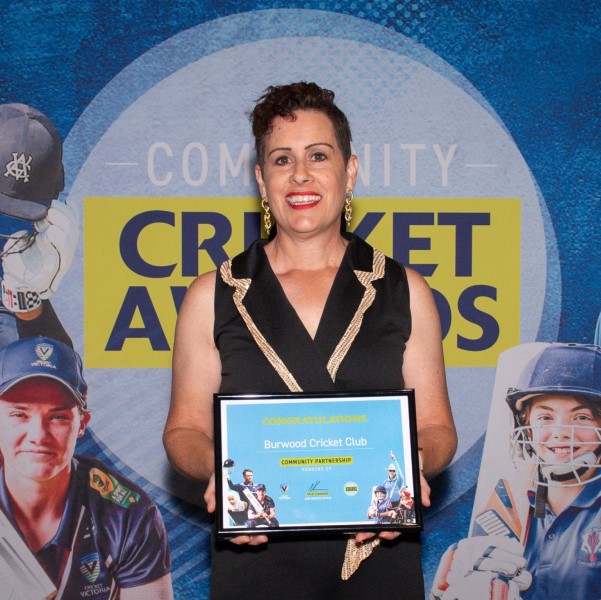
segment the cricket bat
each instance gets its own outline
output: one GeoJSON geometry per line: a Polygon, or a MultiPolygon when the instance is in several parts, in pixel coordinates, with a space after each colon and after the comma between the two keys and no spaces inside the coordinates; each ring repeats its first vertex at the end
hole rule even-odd
{"type": "MultiPolygon", "coordinates": [[[[264,508],[250,490],[246,488],[242,491],[250,503],[258,514],[264,512],[264,508]]],[[[270,525],[271,523],[269,518],[265,515],[265,519],[270,525]]]]}
{"type": "Polygon", "coordinates": [[[498,536],[503,536],[516,539],[520,542],[522,535],[522,526],[512,493],[507,480],[500,478],[496,485],[482,511],[474,517],[471,534],[471,537],[491,535],[498,536]]]}
{"type": "Polygon", "coordinates": [[[21,600],[50,600],[56,596],[57,590],[23,540],[1,509],[0,512],[0,588],[11,597],[21,600]]]}

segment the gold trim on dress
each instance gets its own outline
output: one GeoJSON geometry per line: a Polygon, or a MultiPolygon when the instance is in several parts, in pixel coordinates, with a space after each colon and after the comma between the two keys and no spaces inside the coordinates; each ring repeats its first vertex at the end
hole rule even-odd
{"type": "MultiPolygon", "coordinates": [[[[385,255],[374,248],[372,272],[354,270],[355,274],[360,283],[365,287],[365,292],[359,305],[345,332],[336,347],[327,364],[327,370],[334,383],[339,368],[360,330],[364,315],[375,299],[376,292],[373,286],[373,282],[384,277],[385,271],[385,255]]],[[[243,300],[251,284],[251,278],[238,279],[234,278],[231,271],[232,259],[221,264],[220,273],[223,281],[228,285],[234,288],[233,300],[250,333],[258,346],[291,392],[301,392],[302,389],[282,360],[261,333],[243,304],[243,300]]]]}
{"type": "Polygon", "coordinates": [[[373,303],[375,299],[376,291],[372,284],[376,280],[383,278],[385,271],[385,257],[383,253],[374,249],[372,272],[368,272],[355,270],[354,272],[357,278],[365,288],[365,292],[357,310],[345,332],[335,349],[327,364],[327,369],[332,380],[335,381],[337,372],[351,345],[359,332],[363,319],[364,314],[373,303]]]}
{"type": "Polygon", "coordinates": [[[237,279],[232,276],[231,269],[231,259],[222,264],[220,270],[221,277],[225,283],[235,288],[233,299],[236,306],[248,329],[254,340],[274,369],[286,384],[290,391],[295,392],[301,392],[302,389],[279,356],[267,341],[261,333],[243,304],[243,300],[250,286],[251,278],[241,279],[237,279]]]}

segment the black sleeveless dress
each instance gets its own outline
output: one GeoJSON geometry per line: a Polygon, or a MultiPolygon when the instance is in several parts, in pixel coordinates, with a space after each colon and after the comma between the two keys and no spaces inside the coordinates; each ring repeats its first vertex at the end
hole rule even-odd
{"type": "MultiPolygon", "coordinates": [[[[215,311],[215,342],[220,353],[222,368],[222,393],[283,393],[296,389],[308,392],[355,391],[374,389],[398,389],[404,386],[401,370],[405,345],[411,330],[408,287],[404,267],[384,256],[358,237],[346,233],[349,243],[328,298],[315,338],[311,338],[288,300],[267,259],[263,240],[256,241],[248,250],[222,265],[216,284],[215,311]]],[[[265,545],[256,547],[236,546],[228,542],[213,542],[211,598],[227,600],[246,596],[291,600],[382,597],[424,599],[419,534],[403,534],[392,542],[384,541],[347,581],[340,579],[347,538],[341,534],[315,539],[273,538],[265,545]]]]}

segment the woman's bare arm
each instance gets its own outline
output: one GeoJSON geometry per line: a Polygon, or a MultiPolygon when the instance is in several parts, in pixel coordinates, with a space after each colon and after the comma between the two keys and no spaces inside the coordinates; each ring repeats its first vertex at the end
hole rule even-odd
{"type": "Polygon", "coordinates": [[[221,375],[219,354],[213,340],[215,271],[198,277],[187,292],[179,312],[176,329],[173,356],[171,404],[163,436],[163,442],[170,461],[177,471],[189,477],[204,481],[209,480],[214,470],[213,421],[213,394],[219,390],[221,375]]]}
{"type": "Polygon", "coordinates": [[[456,450],[457,438],[447,390],[442,344],[440,320],[431,290],[421,275],[411,269],[407,269],[410,294],[410,304],[412,319],[412,331],[404,354],[403,373],[405,386],[415,389],[418,437],[418,443],[421,450],[425,477],[431,478],[443,470],[450,462],[456,450]]]}

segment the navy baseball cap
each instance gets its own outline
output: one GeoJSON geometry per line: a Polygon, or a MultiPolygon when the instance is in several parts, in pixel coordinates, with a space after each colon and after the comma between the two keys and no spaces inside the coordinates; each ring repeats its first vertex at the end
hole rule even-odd
{"type": "Polygon", "coordinates": [[[10,216],[35,221],[45,217],[52,200],[56,199],[64,187],[64,170],[62,162],[62,143],[57,130],[49,118],[37,110],[24,104],[11,103],[0,105],[0,212],[10,216]]]}
{"type": "Polygon", "coordinates": [[[87,385],[83,378],[81,357],[71,348],[63,342],[40,336],[22,339],[8,345],[0,350],[0,396],[15,385],[30,378],[41,377],[52,379],[61,383],[69,390],[80,407],[86,410],[87,404],[87,385]]]}
{"type": "Polygon", "coordinates": [[[266,489],[265,485],[261,483],[258,483],[255,488],[257,491],[261,490],[265,491],[266,489]]]}

